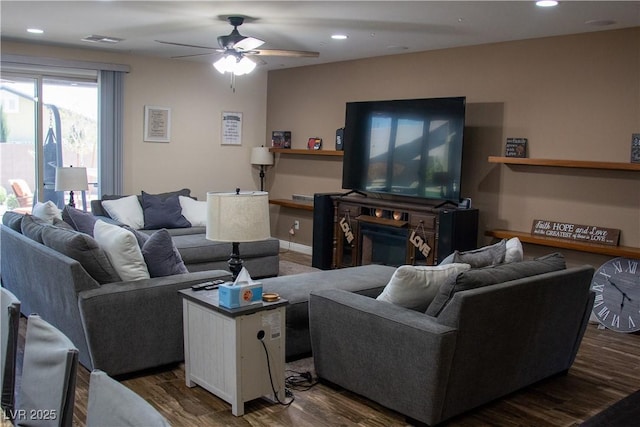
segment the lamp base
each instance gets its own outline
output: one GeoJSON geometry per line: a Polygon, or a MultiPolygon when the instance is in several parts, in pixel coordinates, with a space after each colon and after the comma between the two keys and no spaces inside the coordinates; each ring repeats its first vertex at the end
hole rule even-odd
{"type": "Polygon", "coordinates": [[[239,242],[232,242],[232,251],[231,256],[228,262],[230,272],[232,273],[232,280],[235,281],[243,267],[243,262],[239,254],[239,242]]]}
{"type": "Polygon", "coordinates": [[[70,196],[68,206],[75,208],[74,193],[75,192],[71,191],[70,190],[69,195],[70,196]]]}

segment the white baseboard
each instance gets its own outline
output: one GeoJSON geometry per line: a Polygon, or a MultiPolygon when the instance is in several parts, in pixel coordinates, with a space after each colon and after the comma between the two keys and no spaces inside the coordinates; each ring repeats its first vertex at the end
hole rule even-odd
{"type": "Polygon", "coordinates": [[[300,244],[283,240],[280,240],[280,249],[283,250],[290,250],[296,252],[302,253],[308,255],[312,255],[312,247],[310,246],[300,244]]]}

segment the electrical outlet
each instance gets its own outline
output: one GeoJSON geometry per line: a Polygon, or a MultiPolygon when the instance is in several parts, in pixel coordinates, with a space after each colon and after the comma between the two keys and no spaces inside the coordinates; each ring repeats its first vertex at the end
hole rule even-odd
{"type": "Polygon", "coordinates": [[[300,222],[299,220],[295,220],[294,223],[294,227],[292,227],[296,230],[299,230],[300,228],[300,222]]]}

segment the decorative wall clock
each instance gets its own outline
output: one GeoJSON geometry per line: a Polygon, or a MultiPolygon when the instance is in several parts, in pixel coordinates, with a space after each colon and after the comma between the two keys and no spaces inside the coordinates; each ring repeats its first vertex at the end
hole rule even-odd
{"type": "Polygon", "coordinates": [[[640,330],[640,260],[620,257],[606,262],[596,271],[592,279],[591,288],[595,293],[595,299],[593,311],[599,322],[607,328],[620,332],[634,332],[640,330]]]}

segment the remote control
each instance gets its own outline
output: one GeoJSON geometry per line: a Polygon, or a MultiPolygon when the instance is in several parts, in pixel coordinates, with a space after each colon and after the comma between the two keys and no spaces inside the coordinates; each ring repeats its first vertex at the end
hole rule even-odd
{"type": "Polygon", "coordinates": [[[203,283],[192,285],[191,288],[194,291],[209,290],[218,288],[220,284],[224,283],[224,280],[215,280],[213,281],[203,282],[203,283]]]}
{"type": "Polygon", "coordinates": [[[208,281],[210,282],[205,282],[198,284],[192,285],[191,288],[194,291],[198,291],[205,290],[206,287],[209,286],[213,285],[213,282],[208,281]]]}

